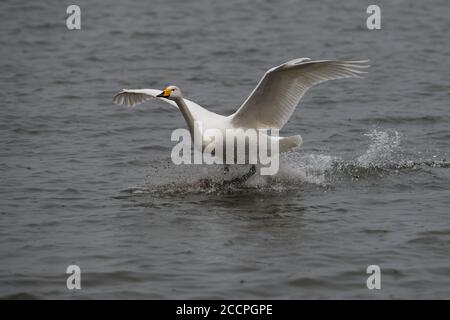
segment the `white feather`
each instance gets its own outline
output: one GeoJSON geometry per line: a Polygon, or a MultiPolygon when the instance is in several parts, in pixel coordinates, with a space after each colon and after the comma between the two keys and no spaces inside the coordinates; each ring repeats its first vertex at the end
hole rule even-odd
{"type": "Polygon", "coordinates": [[[238,110],[232,116],[232,122],[235,126],[251,128],[272,128],[281,129],[289,119],[294,111],[300,100],[308,89],[315,85],[329,80],[354,77],[359,79],[365,72],[361,69],[368,68],[365,64],[369,60],[353,61],[342,61],[332,60],[312,61],[306,57],[299,59],[295,59],[267,71],[254,90],[238,110]]]}
{"type": "MultiPolygon", "coordinates": [[[[194,122],[201,122],[204,130],[211,128],[224,131],[228,129],[250,128],[257,129],[281,129],[288,121],[305,92],[314,85],[330,80],[350,77],[359,78],[365,73],[364,69],[368,67],[366,64],[369,60],[351,61],[327,60],[313,61],[307,57],[292,60],[267,71],[256,87],[238,110],[232,115],[225,117],[209,111],[192,101],[182,98],[188,110],[181,109],[175,101],[158,97],[162,90],[150,89],[125,89],[113,97],[113,103],[130,106],[134,106],[152,99],[159,99],[173,106],[178,107],[184,114],[188,112],[189,116],[185,118],[191,128],[194,122]]],[[[280,138],[281,151],[285,151],[301,144],[301,136],[294,136],[286,138],[280,138]]]]}

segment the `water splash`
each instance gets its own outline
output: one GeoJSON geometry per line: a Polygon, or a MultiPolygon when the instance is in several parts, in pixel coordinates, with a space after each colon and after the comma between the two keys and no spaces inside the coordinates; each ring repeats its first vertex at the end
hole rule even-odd
{"type": "Polygon", "coordinates": [[[326,185],[326,173],[333,169],[333,167],[343,159],[334,156],[319,154],[304,154],[300,152],[289,152],[281,156],[280,170],[277,176],[278,176],[286,181],[293,181],[319,185],[323,186],[326,185]]]}
{"type": "Polygon", "coordinates": [[[399,169],[405,167],[410,167],[408,163],[403,163],[400,145],[401,141],[401,136],[396,130],[385,130],[375,129],[363,135],[369,138],[369,144],[365,152],[361,155],[354,158],[346,159],[342,156],[335,156],[320,154],[304,154],[300,151],[286,154],[286,163],[282,163],[280,175],[287,174],[291,177],[297,178],[304,183],[309,183],[324,186],[328,186],[343,178],[358,179],[363,176],[378,176],[393,168],[399,169]]]}
{"type": "Polygon", "coordinates": [[[367,151],[362,155],[357,158],[356,163],[358,165],[365,168],[376,167],[387,167],[396,162],[394,156],[399,149],[401,139],[400,135],[397,131],[393,130],[382,131],[375,129],[370,132],[364,135],[370,138],[371,142],[367,151]]]}
{"type": "Polygon", "coordinates": [[[364,135],[369,139],[367,150],[358,156],[347,159],[343,156],[336,156],[323,154],[305,153],[301,149],[283,154],[280,159],[280,170],[275,176],[264,176],[256,175],[252,177],[244,184],[229,184],[231,178],[244,174],[249,166],[231,166],[230,172],[225,175],[222,166],[209,166],[205,165],[187,166],[176,166],[170,163],[163,166],[157,165],[149,176],[149,181],[142,186],[130,188],[124,191],[134,195],[151,193],[160,195],[177,196],[189,194],[218,194],[235,193],[244,191],[261,192],[283,192],[291,190],[297,190],[306,186],[327,187],[345,179],[358,180],[364,178],[377,177],[398,172],[403,169],[417,170],[424,166],[446,168],[450,167],[450,163],[445,160],[410,160],[403,154],[401,146],[401,134],[395,130],[383,130],[376,128],[364,135]]]}

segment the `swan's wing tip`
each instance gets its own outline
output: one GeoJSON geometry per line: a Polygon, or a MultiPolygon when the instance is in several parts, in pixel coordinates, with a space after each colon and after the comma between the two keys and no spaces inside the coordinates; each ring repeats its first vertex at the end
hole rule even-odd
{"type": "Polygon", "coordinates": [[[145,93],[141,90],[125,89],[121,89],[123,90],[113,96],[113,103],[117,105],[124,105],[128,107],[133,107],[150,99],[154,97],[150,95],[145,93]]]}
{"type": "MultiPolygon", "coordinates": [[[[153,99],[161,100],[177,108],[177,104],[174,101],[163,98],[158,98],[157,95],[161,93],[161,90],[155,89],[121,89],[123,90],[113,96],[113,103],[119,105],[124,105],[129,107],[133,107],[153,99]]],[[[194,104],[194,103],[186,99],[184,100],[190,104],[194,104]]]]}

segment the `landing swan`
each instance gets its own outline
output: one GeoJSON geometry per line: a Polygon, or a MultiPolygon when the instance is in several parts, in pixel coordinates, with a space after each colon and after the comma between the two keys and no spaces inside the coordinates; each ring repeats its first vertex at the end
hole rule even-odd
{"type": "MultiPolygon", "coordinates": [[[[312,60],[308,58],[299,58],[287,62],[268,70],[248,97],[235,113],[226,117],[209,111],[194,102],[184,98],[179,88],[175,86],[168,86],[164,90],[148,89],[124,89],[113,97],[114,104],[133,106],[155,98],[159,99],[179,108],[186,122],[192,138],[195,130],[194,123],[201,122],[204,130],[212,128],[221,130],[234,129],[276,129],[281,130],[293,113],[300,100],[308,89],[317,84],[330,80],[345,78],[361,78],[369,60],[350,61],[340,60],[312,60]]],[[[302,141],[301,135],[287,137],[278,137],[280,153],[301,145],[302,141]]]]}

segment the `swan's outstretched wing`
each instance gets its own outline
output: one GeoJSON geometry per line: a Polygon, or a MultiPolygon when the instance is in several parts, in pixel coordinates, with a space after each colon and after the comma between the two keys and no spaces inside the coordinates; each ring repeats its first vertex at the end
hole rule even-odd
{"type": "Polygon", "coordinates": [[[359,78],[365,73],[362,69],[367,68],[366,64],[369,60],[355,61],[346,61],[330,60],[312,61],[307,58],[300,58],[288,62],[267,71],[256,87],[247,99],[232,117],[232,122],[234,126],[257,128],[270,128],[281,129],[291,116],[302,97],[309,88],[316,84],[329,80],[354,77],[359,78]]]}
{"type": "MultiPolygon", "coordinates": [[[[152,99],[158,99],[178,108],[177,104],[172,100],[160,97],[156,97],[161,93],[161,90],[153,89],[124,89],[113,97],[113,101],[115,104],[124,105],[131,107],[145,102],[152,99]]],[[[195,119],[203,119],[209,117],[214,117],[219,115],[211,112],[194,102],[183,97],[183,99],[195,119]]]]}
{"type": "Polygon", "coordinates": [[[116,94],[113,98],[113,103],[120,105],[125,105],[129,107],[133,107],[134,106],[145,102],[152,99],[158,99],[170,104],[173,106],[178,107],[174,101],[163,98],[158,98],[157,95],[161,93],[161,90],[151,89],[123,89],[120,93],[116,94]]]}

